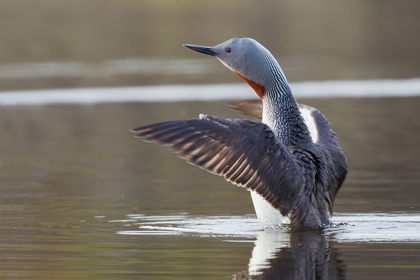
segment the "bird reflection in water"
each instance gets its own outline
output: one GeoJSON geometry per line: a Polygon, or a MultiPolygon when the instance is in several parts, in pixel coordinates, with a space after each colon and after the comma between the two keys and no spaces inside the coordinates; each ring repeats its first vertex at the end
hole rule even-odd
{"type": "Polygon", "coordinates": [[[333,243],[320,231],[296,231],[291,233],[281,232],[271,232],[263,231],[258,234],[249,264],[248,271],[243,271],[235,273],[231,278],[232,280],[253,279],[346,279],[346,265],[340,258],[340,253],[337,249],[333,248],[333,243]]]}

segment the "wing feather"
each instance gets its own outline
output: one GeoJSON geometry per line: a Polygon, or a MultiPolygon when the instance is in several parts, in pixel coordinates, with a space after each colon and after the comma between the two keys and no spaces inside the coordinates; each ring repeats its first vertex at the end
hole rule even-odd
{"type": "MultiPolygon", "coordinates": [[[[325,194],[325,200],[328,204],[331,212],[334,199],[346,176],[347,172],[347,162],[338,140],[337,136],[331,128],[330,124],[324,115],[318,109],[302,104],[298,104],[304,118],[310,130],[314,129],[316,133],[310,132],[315,144],[319,147],[320,151],[324,154],[324,160],[329,163],[327,167],[329,169],[328,172],[335,180],[328,182],[324,182],[325,194]]],[[[245,100],[228,104],[232,109],[241,113],[246,116],[261,120],[262,116],[262,102],[259,100],[245,100]]]]}
{"type": "Polygon", "coordinates": [[[154,142],[167,146],[189,162],[210,172],[221,176],[236,185],[244,187],[250,190],[255,190],[269,201],[273,206],[281,211],[283,215],[288,214],[293,208],[302,192],[305,181],[301,168],[287,147],[275,138],[269,127],[260,122],[252,120],[232,120],[209,116],[204,116],[199,119],[172,121],[148,125],[134,129],[135,136],[140,137],[149,142],[154,142]]]}

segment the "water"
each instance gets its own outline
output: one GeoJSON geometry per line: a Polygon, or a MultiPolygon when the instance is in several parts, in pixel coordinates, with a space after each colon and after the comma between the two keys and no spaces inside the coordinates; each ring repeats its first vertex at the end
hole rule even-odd
{"type": "Polygon", "coordinates": [[[0,130],[0,279],[249,279],[417,279],[420,272],[420,201],[420,151],[418,144],[420,137],[419,57],[420,41],[418,34],[420,1],[411,0],[293,1],[205,1],[62,1],[6,1],[0,1],[0,130]],[[335,227],[320,232],[296,231],[285,228],[266,232],[260,230],[249,194],[217,177],[187,164],[165,149],[134,138],[128,129],[152,122],[197,117],[201,112],[225,117],[239,117],[223,104],[228,101],[256,97],[245,85],[237,85],[239,79],[217,61],[181,47],[185,43],[213,45],[232,37],[252,37],[264,44],[279,61],[299,101],[319,109],[327,116],[338,135],[349,162],[349,174],[335,202],[335,227]]]}
{"type": "MultiPolygon", "coordinates": [[[[34,90],[1,92],[0,97],[0,105],[29,105],[52,104],[74,104],[76,103],[87,104],[121,102],[154,102],[187,101],[205,101],[255,99],[255,94],[245,83],[238,84],[180,85],[126,87],[106,88],[88,88],[68,89],[34,90]]],[[[314,82],[300,82],[290,83],[295,97],[300,98],[341,97],[403,97],[416,96],[420,95],[420,79],[403,79],[399,80],[330,81],[314,82]]]]}
{"type": "Polygon", "coordinates": [[[243,279],[248,276],[258,279],[304,279],[313,276],[335,279],[418,279],[420,255],[420,182],[419,115],[420,97],[349,98],[299,98],[299,102],[316,107],[326,115],[337,133],[349,163],[349,174],[336,200],[334,221],[338,226],[319,232],[297,231],[287,229],[265,232],[260,230],[248,192],[204,171],[189,165],[164,148],[133,138],[128,129],[158,121],[196,117],[200,112],[225,117],[239,117],[224,105],[225,101],[206,101],[143,103],[59,104],[0,106],[0,126],[3,132],[0,138],[0,256],[1,278],[64,279],[138,279],[243,279]]]}
{"type": "Polygon", "coordinates": [[[231,1],[215,0],[202,3],[194,0],[170,1],[125,1],[103,0],[98,4],[95,0],[75,1],[55,0],[22,1],[4,0],[0,2],[1,19],[0,39],[0,90],[45,89],[87,87],[110,87],[167,84],[228,83],[237,82],[239,78],[231,74],[216,61],[184,48],[182,44],[214,45],[233,37],[251,37],[264,44],[279,61],[289,81],[334,80],[399,79],[420,77],[419,57],[420,41],[418,34],[420,1],[414,0],[397,1],[393,0],[298,1],[290,0],[260,2],[235,0],[231,1]]]}

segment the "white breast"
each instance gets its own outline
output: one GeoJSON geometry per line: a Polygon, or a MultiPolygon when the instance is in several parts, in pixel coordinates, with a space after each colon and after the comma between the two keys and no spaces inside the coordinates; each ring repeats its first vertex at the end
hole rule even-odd
{"type": "Polygon", "coordinates": [[[285,223],[290,223],[290,220],[282,215],[278,209],[276,209],[261,196],[261,195],[254,191],[250,191],[256,214],[261,225],[264,229],[269,228],[275,227],[285,223]]]}

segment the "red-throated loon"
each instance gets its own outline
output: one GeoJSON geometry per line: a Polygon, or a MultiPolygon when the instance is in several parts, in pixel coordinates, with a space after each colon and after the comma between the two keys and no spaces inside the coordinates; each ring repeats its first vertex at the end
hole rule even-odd
{"type": "Polygon", "coordinates": [[[272,227],[288,222],[294,225],[312,228],[317,228],[330,224],[334,199],[347,174],[347,163],[335,133],[331,129],[328,120],[316,109],[305,105],[297,104],[282,69],[270,52],[255,40],[247,38],[229,40],[213,47],[190,45],[184,46],[198,52],[214,56],[252,87],[261,99],[263,107],[262,122],[246,119],[225,119],[213,116],[200,115],[199,119],[171,121],[153,124],[133,129],[136,136],[150,142],[155,142],[169,147],[190,163],[200,167],[214,174],[222,176],[232,183],[250,190],[257,216],[263,228],[272,227]]]}

